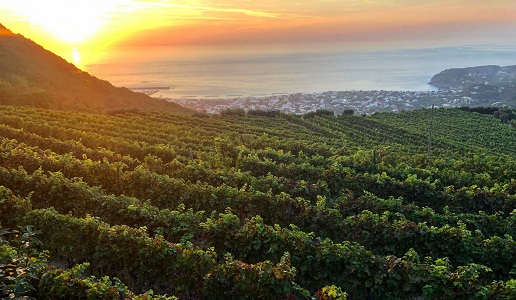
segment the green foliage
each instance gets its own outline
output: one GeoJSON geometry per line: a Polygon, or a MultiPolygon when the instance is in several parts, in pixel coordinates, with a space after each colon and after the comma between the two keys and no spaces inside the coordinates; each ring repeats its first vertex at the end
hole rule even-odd
{"type": "Polygon", "coordinates": [[[144,112],[155,111],[167,111],[173,113],[193,113],[189,110],[169,101],[152,98],[144,94],[133,92],[128,89],[115,87],[108,82],[94,77],[87,73],[80,70],[60,57],[18,34],[10,34],[8,35],[0,35],[0,104],[5,105],[30,106],[34,107],[51,108],[102,113],[120,108],[125,109],[136,108],[144,112]]]}
{"type": "Polygon", "coordinates": [[[496,111],[493,112],[494,117],[500,119],[501,122],[504,123],[509,123],[516,118],[516,113],[513,109],[504,107],[505,108],[500,108],[496,111]]]}
{"type": "MultiPolygon", "coordinates": [[[[92,276],[86,278],[85,273],[90,264],[86,263],[78,264],[67,270],[60,269],[49,265],[47,251],[40,252],[39,248],[42,243],[36,236],[42,233],[34,231],[31,226],[27,226],[21,231],[15,230],[11,231],[4,230],[0,231],[0,291],[2,298],[19,299],[120,299],[120,292],[133,299],[146,299],[153,294],[152,291],[142,295],[135,295],[115,277],[112,281],[107,275],[100,278],[92,276]]],[[[178,298],[162,296],[153,297],[153,299],[173,300],[178,298]]]]}
{"type": "Polygon", "coordinates": [[[303,115],[304,118],[307,119],[312,118],[316,116],[334,116],[334,112],[330,110],[322,109],[318,109],[314,112],[310,112],[303,115]]]}
{"type": "Polygon", "coordinates": [[[470,112],[476,112],[482,114],[488,115],[492,115],[501,108],[497,107],[482,107],[484,106],[477,107],[461,106],[463,107],[459,107],[458,109],[470,112]]]}
{"type": "Polygon", "coordinates": [[[46,252],[39,253],[37,247],[41,245],[41,241],[35,237],[39,233],[33,230],[31,226],[26,226],[22,232],[16,230],[12,231],[1,230],[0,235],[1,240],[0,249],[1,256],[0,259],[0,291],[2,298],[21,299],[35,299],[33,296],[36,290],[33,284],[37,279],[45,266],[47,254],[46,252]],[[3,239],[9,235],[14,237],[11,242],[13,247],[3,239]]]}
{"type": "Polygon", "coordinates": [[[111,115],[115,115],[132,114],[136,114],[145,116],[146,114],[146,113],[135,107],[133,108],[126,108],[112,109],[107,111],[106,114],[111,115]]]}
{"type": "Polygon", "coordinates": [[[242,108],[229,108],[222,110],[220,113],[221,116],[240,116],[242,117],[246,115],[246,111],[242,108]]]}
{"type": "Polygon", "coordinates": [[[338,287],[334,285],[330,285],[332,286],[326,286],[324,287],[316,293],[316,299],[319,300],[329,300],[333,299],[346,300],[348,295],[344,292],[338,287]]]}
{"type": "Polygon", "coordinates": [[[423,110],[393,114],[333,118],[323,115],[310,118],[284,115],[213,116],[209,118],[135,113],[96,115],[0,105],[0,224],[8,228],[37,228],[41,248],[34,239],[27,244],[16,241],[15,233],[8,233],[1,246],[6,279],[3,288],[21,297],[117,299],[120,288],[131,298],[160,297],[147,291],[190,299],[232,298],[287,299],[449,299],[510,299],[515,295],[516,223],[516,141],[512,129],[491,117],[456,109],[436,109],[432,158],[426,158],[429,111],[423,110]]]}
{"type": "Polygon", "coordinates": [[[304,292],[294,283],[295,275],[295,270],[291,266],[289,253],[285,253],[277,265],[273,265],[270,261],[266,261],[254,264],[247,264],[241,261],[233,259],[229,254],[225,256],[225,262],[221,264],[211,272],[206,275],[205,282],[206,286],[205,291],[209,299],[264,299],[293,298],[299,292],[304,292]]]}
{"type": "Polygon", "coordinates": [[[344,109],[341,116],[350,116],[354,115],[354,110],[352,109],[344,109]]]}
{"type": "Polygon", "coordinates": [[[247,112],[247,116],[255,116],[272,117],[276,117],[280,116],[280,111],[276,110],[274,111],[256,110],[250,110],[248,111],[247,112]]]}

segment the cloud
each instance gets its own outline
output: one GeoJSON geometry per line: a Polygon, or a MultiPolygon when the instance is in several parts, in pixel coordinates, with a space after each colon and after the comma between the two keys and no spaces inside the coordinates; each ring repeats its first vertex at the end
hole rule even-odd
{"type": "MultiPolygon", "coordinates": [[[[104,43],[114,43],[120,40],[143,43],[262,43],[316,41],[342,41],[411,38],[415,36],[439,36],[460,35],[465,28],[471,31],[486,26],[515,26],[516,2],[512,0],[493,0],[489,1],[469,0],[283,0],[123,0],[92,0],[87,6],[106,8],[101,10],[90,10],[92,17],[83,18],[85,23],[90,19],[90,25],[85,28],[100,28],[93,36],[93,42],[104,43]],[[91,22],[94,16],[97,21],[91,22]]],[[[51,3],[46,7],[55,7],[56,2],[63,4],[56,11],[68,17],[68,21],[60,24],[71,24],[83,17],[71,17],[79,10],[81,16],[88,16],[70,0],[18,0],[0,0],[0,17],[5,17],[4,8],[25,7],[30,3],[39,3],[37,7],[51,3]],[[66,8],[75,13],[66,14],[66,8]]],[[[15,20],[18,13],[14,12],[6,15],[15,20]]],[[[42,19],[42,14],[38,13],[31,21],[42,19]]]]}

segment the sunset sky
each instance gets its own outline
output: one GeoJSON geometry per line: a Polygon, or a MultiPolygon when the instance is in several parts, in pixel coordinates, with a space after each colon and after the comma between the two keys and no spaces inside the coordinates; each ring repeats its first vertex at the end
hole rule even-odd
{"type": "Polygon", "coordinates": [[[396,45],[411,46],[441,44],[514,42],[516,38],[516,0],[386,0],[382,1],[368,0],[218,0],[91,0],[85,1],[63,0],[0,0],[0,22],[14,32],[21,34],[65,57],[72,48],[89,49],[119,46],[141,46],[171,44],[180,45],[248,45],[336,43],[354,45],[396,45]]]}

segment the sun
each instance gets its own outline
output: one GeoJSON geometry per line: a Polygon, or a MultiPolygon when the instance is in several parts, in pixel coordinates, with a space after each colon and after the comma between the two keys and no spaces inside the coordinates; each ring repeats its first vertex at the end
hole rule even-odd
{"type": "Polygon", "coordinates": [[[94,35],[104,26],[108,23],[113,14],[119,6],[124,5],[131,4],[131,0],[95,0],[81,1],[59,0],[27,0],[25,1],[13,1],[8,5],[20,16],[30,21],[33,25],[38,26],[61,41],[71,44],[81,43],[94,35]]]}

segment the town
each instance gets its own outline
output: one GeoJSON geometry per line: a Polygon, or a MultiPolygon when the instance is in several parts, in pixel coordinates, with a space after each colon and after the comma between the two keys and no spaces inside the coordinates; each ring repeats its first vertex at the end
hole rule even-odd
{"type": "Polygon", "coordinates": [[[180,98],[167,100],[198,111],[213,114],[217,114],[228,109],[242,108],[247,111],[252,110],[275,111],[293,114],[303,114],[321,109],[330,110],[339,115],[344,111],[353,110],[355,114],[371,114],[377,112],[394,112],[434,106],[438,107],[471,106],[486,105],[485,101],[477,99],[465,94],[462,90],[409,91],[388,91],[382,90],[362,91],[353,90],[351,91],[332,91],[316,93],[277,94],[258,97],[212,98],[180,98]]]}

